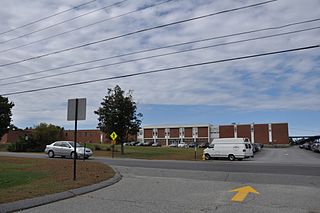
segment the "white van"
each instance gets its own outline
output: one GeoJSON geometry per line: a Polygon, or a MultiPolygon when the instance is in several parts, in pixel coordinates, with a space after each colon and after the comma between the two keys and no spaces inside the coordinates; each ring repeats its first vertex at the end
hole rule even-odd
{"type": "Polygon", "coordinates": [[[236,159],[241,160],[245,158],[254,157],[253,154],[252,146],[249,139],[247,138],[223,138],[219,139],[214,139],[208,148],[204,149],[203,154],[206,160],[208,160],[212,158],[227,158],[232,161],[236,159]]]}

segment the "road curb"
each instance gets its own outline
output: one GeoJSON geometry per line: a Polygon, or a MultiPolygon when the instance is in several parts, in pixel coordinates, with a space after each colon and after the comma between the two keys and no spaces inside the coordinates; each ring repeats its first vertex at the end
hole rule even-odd
{"type": "Polygon", "coordinates": [[[9,203],[0,204],[0,213],[2,213],[18,211],[43,205],[62,200],[70,198],[77,196],[94,191],[110,186],[118,182],[122,179],[122,175],[116,170],[113,168],[115,172],[115,175],[111,178],[105,181],[98,183],[70,190],[63,192],[33,198],[17,201],[9,203]]]}

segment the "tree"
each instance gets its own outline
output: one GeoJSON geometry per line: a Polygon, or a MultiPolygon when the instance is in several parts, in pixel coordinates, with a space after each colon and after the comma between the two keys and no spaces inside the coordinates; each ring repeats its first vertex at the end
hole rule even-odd
{"type": "Polygon", "coordinates": [[[3,98],[0,94],[0,139],[4,134],[8,132],[8,131],[12,125],[11,123],[12,119],[11,118],[12,114],[11,109],[13,108],[14,104],[13,102],[9,102],[8,98],[4,97],[3,98]]]}
{"type": "Polygon", "coordinates": [[[98,115],[98,127],[103,133],[109,134],[114,131],[118,136],[117,140],[121,142],[121,154],[125,153],[123,145],[125,139],[127,139],[128,134],[136,134],[140,128],[142,115],[141,113],[136,114],[137,107],[135,102],[133,100],[132,93],[131,89],[125,96],[125,92],[117,84],[114,89],[108,88],[107,94],[101,103],[101,107],[96,111],[94,113],[98,115]]]}
{"type": "Polygon", "coordinates": [[[35,128],[30,128],[31,132],[27,137],[24,136],[19,138],[19,139],[16,144],[12,144],[11,151],[42,151],[44,150],[46,145],[53,143],[54,141],[61,140],[63,128],[56,126],[52,124],[40,123],[40,124],[34,127],[35,128]]]}
{"type": "Polygon", "coordinates": [[[46,145],[50,144],[56,141],[61,139],[63,129],[60,127],[52,124],[41,123],[33,128],[31,136],[32,140],[39,146],[36,148],[44,149],[46,145]]]}

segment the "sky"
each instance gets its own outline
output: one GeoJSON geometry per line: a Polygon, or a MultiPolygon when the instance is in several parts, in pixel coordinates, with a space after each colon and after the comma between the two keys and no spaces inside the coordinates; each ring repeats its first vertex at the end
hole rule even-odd
{"type": "Polygon", "coordinates": [[[133,96],[138,108],[137,112],[143,113],[142,125],[181,124],[209,124],[289,123],[289,135],[320,135],[320,48],[312,48],[304,50],[231,61],[212,63],[221,60],[303,47],[319,45],[320,27],[320,0],[280,0],[237,10],[231,10],[265,1],[243,0],[124,0],[98,0],[90,2],[85,0],[36,0],[32,1],[12,0],[2,0],[0,10],[0,94],[10,99],[15,105],[12,111],[13,124],[20,128],[31,127],[43,122],[62,126],[66,129],[74,129],[74,123],[67,120],[67,99],[87,98],[87,120],[78,122],[78,129],[95,129],[98,121],[94,111],[98,109],[108,89],[118,85],[125,91],[133,90],[133,96]],[[99,81],[90,83],[31,92],[27,91],[87,81],[114,77],[159,69],[168,69],[163,72],[99,81]],[[213,13],[217,14],[156,29],[146,29],[213,13]],[[80,45],[84,47],[60,52],[80,45]],[[172,68],[191,64],[192,67],[172,68]],[[206,62],[211,62],[205,65],[192,65],[206,62]],[[103,58],[92,63],[82,63],[103,58]],[[175,44],[190,42],[184,45],[175,44]],[[299,24],[291,23],[306,22],[299,24]]]}

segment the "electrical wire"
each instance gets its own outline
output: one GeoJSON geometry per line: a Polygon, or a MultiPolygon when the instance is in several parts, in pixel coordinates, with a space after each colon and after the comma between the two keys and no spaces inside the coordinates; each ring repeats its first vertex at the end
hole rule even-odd
{"type": "Polygon", "coordinates": [[[20,29],[27,26],[40,22],[51,18],[62,14],[70,11],[81,7],[92,3],[97,1],[98,0],[93,0],[88,2],[87,2],[73,7],[63,11],[47,16],[30,22],[19,26],[12,29],[6,31],[0,32],[0,35],[6,34],[6,33],[14,31],[18,29],[20,29]]]}
{"type": "Polygon", "coordinates": [[[74,17],[57,23],[53,24],[37,30],[24,34],[21,35],[7,40],[1,41],[0,40],[0,44],[3,44],[12,41],[37,33],[60,25],[77,19],[91,14],[102,10],[116,6],[121,4],[129,0],[122,0],[122,1],[114,3],[110,5],[105,6],[91,11],[74,17]]]}
{"type": "Polygon", "coordinates": [[[118,62],[92,67],[75,70],[61,73],[44,76],[40,77],[23,80],[6,83],[0,84],[0,86],[3,86],[15,84],[27,82],[54,77],[70,74],[82,72],[90,70],[95,69],[113,66],[115,65],[119,65],[143,60],[155,58],[172,55],[183,53],[200,50],[216,47],[234,44],[237,44],[245,42],[254,41],[263,39],[276,37],[286,35],[297,33],[304,32],[312,30],[320,29],[320,26],[316,27],[299,30],[282,33],[252,38],[235,41],[217,44],[201,47],[178,51],[150,56],[124,61],[118,62]]]}
{"type": "Polygon", "coordinates": [[[143,9],[138,9],[131,11],[115,16],[104,19],[97,22],[92,23],[87,25],[81,26],[68,31],[64,31],[64,32],[53,35],[37,40],[24,44],[9,48],[2,50],[0,50],[0,53],[2,53],[17,49],[28,46],[44,41],[57,37],[82,29],[93,26],[99,24],[115,19],[122,17],[138,12],[152,8],[175,0],[166,0],[166,1],[155,4],[145,7],[141,8],[143,9]]]}
{"type": "Polygon", "coordinates": [[[60,50],[32,57],[21,60],[0,65],[0,67],[3,67],[15,64],[18,64],[27,61],[41,58],[56,54],[73,50],[89,46],[100,43],[105,42],[116,39],[125,37],[144,32],[161,28],[175,25],[188,22],[205,18],[217,15],[236,11],[240,10],[254,7],[263,5],[277,1],[278,0],[269,0],[271,1],[266,1],[258,3],[240,7],[225,10],[200,16],[197,16],[192,18],[184,19],[179,21],[171,22],[166,24],[160,25],[154,27],[146,28],[135,31],[128,33],[116,36],[103,39],[76,46],[60,50]]]}
{"type": "MultiPolygon", "coordinates": [[[[218,39],[231,37],[259,32],[273,30],[280,29],[292,26],[318,21],[320,20],[320,18],[316,18],[318,19],[313,19],[297,22],[289,23],[284,25],[271,27],[263,28],[247,31],[229,34],[220,36],[210,37],[202,39],[185,42],[167,45],[165,46],[159,47],[143,50],[112,56],[102,58],[73,64],[61,66],[59,67],[42,70],[25,74],[22,74],[1,78],[0,81],[11,79],[19,77],[23,77],[36,74],[44,73],[55,70],[72,67],[101,61],[120,57],[129,56],[137,54],[150,52],[152,51],[164,49],[174,47],[190,44],[191,44],[218,39]]],[[[305,31],[309,30],[308,29],[312,30],[314,28],[309,28],[304,30],[305,31]]],[[[296,31],[292,31],[292,33],[298,32],[296,31]]]]}
{"type": "Polygon", "coordinates": [[[116,76],[110,77],[91,80],[85,81],[66,84],[59,85],[28,90],[19,91],[6,93],[2,94],[2,96],[6,96],[20,94],[28,93],[47,90],[67,87],[86,84],[98,82],[125,78],[143,75],[151,74],[156,73],[167,72],[171,70],[183,69],[188,68],[208,65],[239,60],[266,56],[271,55],[281,54],[285,53],[294,52],[311,49],[319,48],[320,46],[318,43],[317,45],[305,46],[297,48],[281,50],[277,51],[262,53],[258,54],[248,55],[237,57],[218,60],[204,62],[184,65],[167,68],[152,70],[146,71],[127,74],[116,76]]]}

